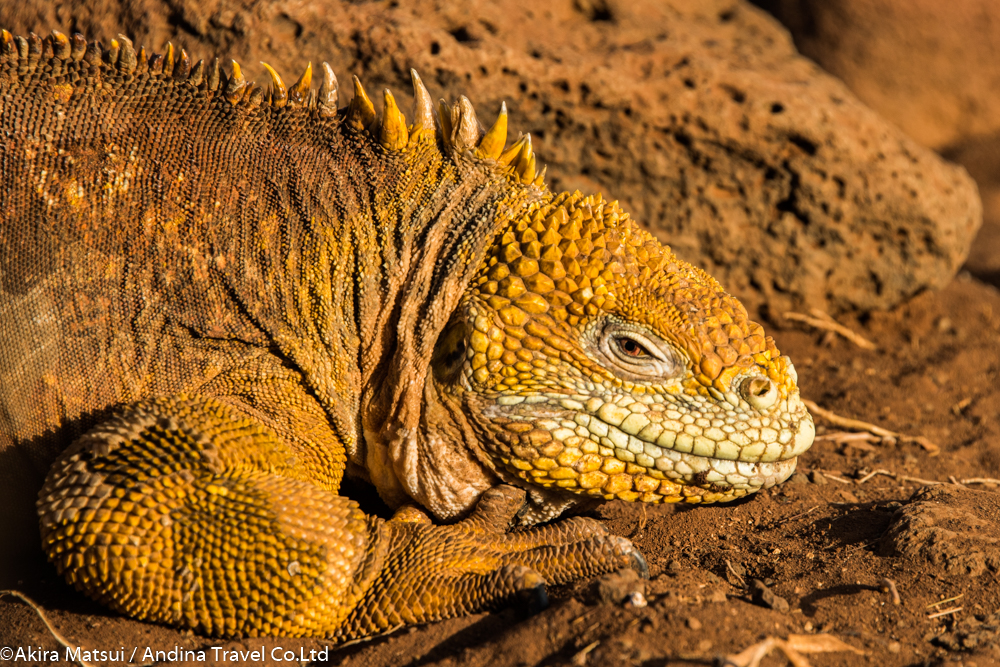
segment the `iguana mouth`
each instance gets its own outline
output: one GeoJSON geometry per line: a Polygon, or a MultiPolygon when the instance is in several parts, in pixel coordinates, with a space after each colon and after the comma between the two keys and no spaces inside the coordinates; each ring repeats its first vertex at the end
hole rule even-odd
{"type": "Polygon", "coordinates": [[[548,393],[531,396],[499,396],[490,411],[493,423],[499,426],[497,455],[504,466],[516,476],[535,485],[560,488],[573,493],[649,503],[672,502],[708,503],[731,500],[783,482],[794,472],[798,456],[812,445],[815,426],[797,394],[779,402],[769,414],[757,414],[747,406],[693,402],[683,407],[665,400],[661,394],[647,394],[642,401],[624,393],[604,398],[548,393]]]}

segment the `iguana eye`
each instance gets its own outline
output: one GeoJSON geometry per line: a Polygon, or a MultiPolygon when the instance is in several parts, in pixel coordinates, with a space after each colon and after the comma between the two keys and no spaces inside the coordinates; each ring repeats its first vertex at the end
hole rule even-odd
{"type": "Polygon", "coordinates": [[[603,365],[618,376],[634,381],[663,381],[679,378],[686,370],[687,364],[683,354],[664,340],[643,326],[609,317],[595,332],[596,340],[592,338],[603,365]]]}
{"type": "Polygon", "coordinates": [[[619,337],[616,341],[622,353],[629,357],[639,358],[652,356],[642,345],[633,339],[628,337],[619,337]]]}

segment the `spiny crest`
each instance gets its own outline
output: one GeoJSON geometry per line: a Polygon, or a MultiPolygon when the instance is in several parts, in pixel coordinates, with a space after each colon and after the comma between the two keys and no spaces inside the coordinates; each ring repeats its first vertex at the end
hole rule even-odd
{"type": "MultiPolygon", "coordinates": [[[[148,55],[143,46],[137,52],[131,40],[119,34],[106,49],[97,41],[89,42],[79,33],[69,37],[57,31],[42,39],[33,32],[25,39],[3,30],[0,34],[0,67],[33,70],[41,63],[48,63],[56,76],[79,62],[90,67],[108,66],[127,76],[147,75],[166,77],[209,91],[218,91],[231,104],[255,107],[265,103],[276,109],[299,106],[317,110],[320,117],[334,117],[338,115],[339,89],[337,78],[328,63],[321,63],[322,77],[318,92],[312,90],[313,69],[311,62],[290,89],[276,70],[266,63],[261,63],[271,79],[268,93],[245,77],[241,65],[231,60],[231,73],[227,78],[220,70],[218,60],[193,62],[182,48],[178,54],[171,42],[166,45],[165,53],[148,55]]],[[[479,121],[472,103],[464,95],[451,105],[441,100],[436,110],[426,87],[415,70],[411,70],[414,91],[413,122],[409,125],[390,91],[384,90],[381,118],[358,78],[353,76],[354,97],[343,112],[345,125],[357,131],[367,132],[386,150],[402,150],[411,142],[427,140],[439,141],[449,150],[472,153],[477,158],[494,162],[518,182],[544,187],[544,168],[539,170],[529,135],[519,137],[511,147],[505,150],[508,123],[506,104],[502,104],[499,116],[487,131],[479,121]]]]}
{"type": "MultiPolygon", "coordinates": [[[[543,187],[545,170],[538,171],[529,135],[522,137],[509,149],[504,151],[507,133],[507,110],[504,102],[497,119],[488,131],[483,128],[470,101],[463,95],[452,106],[441,100],[436,113],[425,85],[415,70],[411,70],[414,93],[413,123],[409,125],[390,90],[383,90],[383,108],[381,116],[357,76],[352,77],[354,95],[345,112],[345,125],[359,132],[369,132],[386,150],[402,150],[412,141],[420,141],[427,137],[441,140],[445,146],[457,151],[472,152],[477,158],[492,160],[509,171],[519,182],[543,187]]],[[[310,89],[312,73],[311,62],[293,87],[288,89],[279,74],[268,64],[261,62],[271,77],[270,105],[276,108],[303,104],[329,111],[336,109],[338,84],[335,75],[327,63],[322,64],[324,79],[317,98],[310,89]]],[[[240,103],[245,93],[244,88],[254,85],[246,83],[238,64],[233,60],[232,92],[227,91],[227,98],[234,104],[240,103]]]]}

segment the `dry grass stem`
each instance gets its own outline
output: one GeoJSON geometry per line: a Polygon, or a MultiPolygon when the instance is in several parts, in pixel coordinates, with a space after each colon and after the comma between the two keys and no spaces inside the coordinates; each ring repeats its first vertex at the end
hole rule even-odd
{"type": "Polygon", "coordinates": [[[814,328],[835,333],[863,349],[870,350],[876,350],[877,346],[872,342],[859,334],[840,324],[826,313],[817,309],[811,309],[809,315],[793,312],[787,312],[783,315],[786,319],[803,323],[814,328]]]}
{"type": "MultiPolygon", "coordinates": [[[[911,436],[903,435],[864,421],[843,417],[820,407],[812,401],[803,398],[803,404],[817,417],[834,426],[845,430],[866,432],[879,437],[884,444],[899,442],[910,442],[918,444],[933,457],[940,453],[940,448],[923,436],[911,436]]],[[[824,438],[820,435],[817,439],[824,438]]]]}
{"type": "Polygon", "coordinates": [[[585,665],[587,661],[587,655],[596,648],[600,644],[600,640],[597,640],[588,645],[573,655],[570,662],[574,665],[579,666],[585,665]]]}
{"type": "Polygon", "coordinates": [[[821,475],[826,478],[840,483],[849,485],[855,483],[850,480],[848,480],[838,476],[823,472],[820,472],[821,475]]]}
{"type": "MultiPolygon", "coordinates": [[[[970,478],[958,479],[953,475],[949,475],[949,481],[945,482],[944,481],[932,480],[903,475],[884,469],[877,469],[867,473],[862,477],[854,482],[857,484],[864,484],[876,476],[881,475],[889,477],[898,481],[911,482],[927,485],[937,485],[952,484],[964,489],[966,485],[980,484],[991,485],[1000,485],[1000,479],[992,478],[970,478]]],[[[833,478],[824,473],[820,473],[827,477],[833,478]]]]}
{"type": "MultiPolygon", "coordinates": [[[[59,632],[53,627],[41,607],[27,596],[19,591],[13,590],[0,590],[0,597],[7,595],[19,599],[30,607],[39,617],[53,638],[63,647],[69,649],[76,649],[77,647],[70,644],[68,640],[59,632]]],[[[93,663],[80,659],[75,662],[82,667],[96,667],[93,663]]]]}
{"type": "Polygon", "coordinates": [[[647,523],[647,513],[646,506],[644,503],[641,507],[641,516],[635,534],[641,534],[645,527],[647,523]]]}
{"type": "Polygon", "coordinates": [[[880,443],[884,440],[880,437],[868,432],[859,432],[837,431],[816,436],[815,442],[828,441],[838,445],[844,445],[867,451],[876,451],[875,447],[867,443],[871,442],[880,443]]]}
{"type": "Polygon", "coordinates": [[[745,580],[733,567],[730,561],[725,559],[726,571],[729,573],[740,583],[741,587],[746,588],[747,585],[745,580]]]}
{"type": "Polygon", "coordinates": [[[781,520],[777,523],[775,527],[779,526],[804,517],[811,513],[822,506],[819,505],[815,505],[807,510],[781,520]]]}
{"type": "Polygon", "coordinates": [[[938,607],[943,604],[956,601],[965,596],[964,594],[960,594],[950,598],[945,599],[926,605],[926,608],[938,607]]]}
{"type": "Polygon", "coordinates": [[[931,614],[926,617],[928,620],[956,613],[964,609],[964,607],[956,607],[937,612],[938,613],[931,614]]]}

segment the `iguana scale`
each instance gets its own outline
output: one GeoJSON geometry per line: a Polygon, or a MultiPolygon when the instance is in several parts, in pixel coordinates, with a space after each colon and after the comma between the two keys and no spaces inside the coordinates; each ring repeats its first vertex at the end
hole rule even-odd
{"type": "Polygon", "coordinates": [[[618,207],[595,196],[551,192],[545,185],[527,136],[506,147],[506,111],[485,131],[467,99],[437,107],[414,72],[415,111],[409,125],[388,90],[379,115],[356,77],[351,104],[340,109],[337,79],[324,62],[318,92],[311,89],[312,67],[289,88],[272,69],[270,90],[247,82],[235,61],[230,74],[172,49],[149,58],[121,36],[106,49],[79,36],[15,37],[4,31],[0,40],[0,479],[6,564],[37,554],[37,520],[45,554],[76,588],[128,615],[222,636],[277,634],[352,638],[495,606],[519,594],[643,562],[633,546],[588,518],[551,519],[596,500],[713,502],[728,500],[784,480],[813,439],[812,421],[799,398],[794,369],[739,303],[705,273],[678,259],[618,207]],[[345,475],[368,480],[397,514],[389,521],[367,515],[338,491],[345,475]]]}

